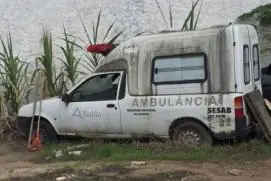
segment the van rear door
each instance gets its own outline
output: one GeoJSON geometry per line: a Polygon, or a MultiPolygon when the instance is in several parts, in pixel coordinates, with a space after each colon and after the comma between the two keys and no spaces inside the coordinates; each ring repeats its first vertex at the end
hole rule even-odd
{"type": "Polygon", "coordinates": [[[259,89],[262,93],[261,82],[260,63],[259,60],[259,47],[258,36],[256,31],[254,27],[252,26],[248,26],[249,35],[250,41],[250,55],[252,63],[251,65],[251,69],[252,81],[254,85],[253,85],[256,90],[256,88],[259,89]]]}
{"type": "MultiPolygon", "coordinates": [[[[250,112],[249,112],[245,103],[244,100],[243,96],[255,90],[254,79],[253,69],[252,48],[251,44],[249,26],[247,25],[243,25],[239,24],[234,26],[233,27],[234,38],[235,46],[234,51],[235,56],[235,60],[236,82],[236,93],[238,93],[237,98],[236,96],[234,101],[235,111],[235,119],[242,118],[244,115],[246,118],[246,125],[239,125],[238,127],[244,127],[250,124],[251,120],[250,112]]],[[[239,121],[235,122],[238,123],[242,123],[239,121]]],[[[238,129],[240,129],[236,127],[236,131],[238,129]]]]}
{"type": "Polygon", "coordinates": [[[251,47],[249,30],[247,26],[248,25],[239,25],[237,26],[233,26],[234,30],[235,53],[235,64],[236,70],[237,92],[245,94],[253,91],[254,89],[254,79],[252,70],[253,64],[252,58],[251,55],[251,47]]]}

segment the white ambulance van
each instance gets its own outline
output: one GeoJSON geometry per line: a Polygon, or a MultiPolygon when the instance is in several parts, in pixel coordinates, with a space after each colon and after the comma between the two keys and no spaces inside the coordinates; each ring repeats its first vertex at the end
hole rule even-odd
{"type": "MultiPolygon", "coordinates": [[[[244,101],[243,96],[257,89],[261,91],[259,52],[259,44],[256,30],[252,25],[236,24],[230,24],[226,26],[216,27],[194,31],[181,32],[175,31],[166,31],[155,34],[137,36],[119,45],[104,44],[89,46],[88,51],[94,53],[102,53],[105,57],[99,63],[92,75],[74,87],[64,95],[42,101],[42,106],[40,130],[43,142],[56,140],[61,135],[76,135],[85,137],[122,138],[144,137],[153,136],[169,139],[177,143],[195,145],[211,144],[214,139],[242,138],[247,136],[251,130],[253,120],[244,101]]],[[[31,119],[33,112],[33,103],[21,107],[18,114],[17,126],[24,134],[28,134],[31,119]]],[[[37,105],[36,116],[40,113],[37,105]]]]}

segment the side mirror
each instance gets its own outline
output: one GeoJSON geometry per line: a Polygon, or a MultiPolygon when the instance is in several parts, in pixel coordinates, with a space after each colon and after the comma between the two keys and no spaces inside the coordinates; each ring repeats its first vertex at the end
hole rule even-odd
{"type": "Polygon", "coordinates": [[[68,94],[64,94],[64,96],[63,94],[61,100],[66,103],[69,102],[69,95],[68,94]]]}

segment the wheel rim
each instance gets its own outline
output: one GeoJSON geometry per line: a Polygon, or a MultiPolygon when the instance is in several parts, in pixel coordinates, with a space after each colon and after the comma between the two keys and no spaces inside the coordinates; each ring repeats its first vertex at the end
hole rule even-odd
{"type": "Polygon", "coordinates": [[[183,144],[189,146],[199,146],[201,144],[201,140],[200,135],[196,132],[192,130],[183,130],[185,131],[181,131],[181,134],[180,132],[178,140],[183,144]]]}

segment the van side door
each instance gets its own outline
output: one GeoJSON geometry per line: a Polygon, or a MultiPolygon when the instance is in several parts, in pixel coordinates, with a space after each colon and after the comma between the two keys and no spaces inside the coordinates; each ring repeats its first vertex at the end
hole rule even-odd
{"type": "Polygon", "coordinates": [[[118,104],[118,93],[121,80],[123,73],[121,72],[110,72],[108,73],[100,73],[93,76],[88,79],[72,91],[69,95],[69,100],[67,103],[63,101],[60,105],[60,119],[58,122],[58,126],[62,133],[67,134],[121,134],[121,127],[120,110],[118,104]]]}

